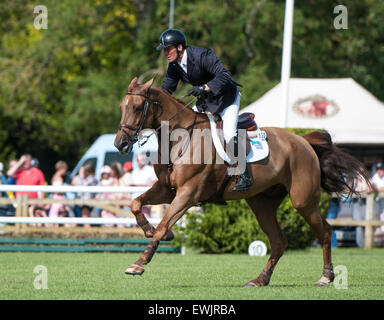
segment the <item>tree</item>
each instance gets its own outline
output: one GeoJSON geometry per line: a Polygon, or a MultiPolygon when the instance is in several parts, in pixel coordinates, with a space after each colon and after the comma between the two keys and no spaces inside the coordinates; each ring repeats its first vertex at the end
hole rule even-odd
{"type": "MultiPolygon", "coordinates": [[[[73,167],[81,155],[100,134],[114,132],[120,119],[118,106],[131,79],[138,75],[142,82],[157,74],[155,85],[160,86],[167,66],[166,59],[155,49],[160,33],[168,27],[169,2],[157,0],[92,0],[84,1],[66,0],[60,1],[48,0],[44,2],[48,10],[48,30],[38,30],[34,28],[34,4],[18,0],[9,2],[0,0],[0,145],[0,161],[6,161],[26,151],[39,158],[43,169],[49,175],[57,159],[64,159],[73,167]]],[[[281,0],[250,1],[246,0],[219,0],[197,1],[188,0],[176,2],[174,25],[186,32],[188,45],[209,46],[218,55],[237,81],[243,84],[241,107],[247,106],[279,82],[280,77],[285,1],[281,0]]],[[[348,30],[335,29],[333,23],[335,16],[333,9],[338,3],[332,0],[309,0],[295,3],[291,76],[296,77],[352,77],[379,98],[384,100],[384,93],[381,89],[383,81],[381,72],[384,68],[384,41],[379,30],[384,30],[384,2],[379,0],[350,1],[346,5],[348,12],[348,30]]],[[[190,85],[180,85],[174,95],[179,97],[185,93],[190,85]]]]}

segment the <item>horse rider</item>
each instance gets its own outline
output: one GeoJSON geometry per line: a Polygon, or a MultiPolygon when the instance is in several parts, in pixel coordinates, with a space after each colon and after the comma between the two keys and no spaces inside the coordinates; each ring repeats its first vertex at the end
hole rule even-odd
{"type": "MultiPolygon", "coordinates": [[[[160,43],[156,50],[163,50],[163,55],[168,58],[169,64],[165,77],[162,84],[162,89],[171,94],[176,90],[179,80],[194,85],[188,91],[188,95],[192,95],[199,98],[193,110],[201,112],[208,111],[215,115],[219,115],[223,122],[223,131],[224,139],[228,146],[234,146],[233,155],[239,147],[246,148],[238,143],[237,125],[240,102],[240,93],[237,86],[242,86],[231,78],[230,71],[224,67],[222,63],[212,50],[208,48],[193,46],[187,46],[186,37],[182,31],[172,28],[163,31],[159,39],[160,43]]],[[[239,175],[239,180],[232,190],[237,191],[248,190],[252,184],[252,179],[248,171],[247,165],[245,165],[245,171],[239,175]]]]}

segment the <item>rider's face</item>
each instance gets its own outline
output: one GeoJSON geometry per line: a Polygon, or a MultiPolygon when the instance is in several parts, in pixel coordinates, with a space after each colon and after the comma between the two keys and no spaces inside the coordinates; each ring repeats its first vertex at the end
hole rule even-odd
{"type": "Polygon", "coordinates": [[[177,50],[175,46],[170,46],[165,48],[164,49],[163,53],[166,58],[167,58],[169,62],[172,62],[176,60],[177,58],[177,50]]]}
{"type": "MultiPolygon", "coordinates": [[[[164,48],[163,52],[164,56],[168,59],[169,62],[174,62],[177,58],[177,50],[176,46],[173,45],[165,48],[164,48]]],[[[179,45],[179,51],[183,50],[182,49],[182,45],[179,45]]],[[[182,52],[179,57],[180,61],[181,60],[182,54],[182,52]]]]}

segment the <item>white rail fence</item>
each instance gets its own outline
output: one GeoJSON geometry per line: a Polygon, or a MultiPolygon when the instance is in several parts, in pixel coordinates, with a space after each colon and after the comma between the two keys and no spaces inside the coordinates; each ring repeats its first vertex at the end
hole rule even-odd
{"type": "MultiPolygon", "coordinates": [[[[125,210],[115,206],[117,205],[130,205],[131,200],[127,199],[121,199],[117,200],[109,199],[84,199],[78,198],[70,199],[66,198],[60,199],[46,198],[30,199],[25,195],[20,195],[15,198],[0,198],[0,205],[11,204],[15,206],[15,216],[0,216],[0,223],[23,224],[85,224],[104,225],[113,224],[136,225],[136,220],[131,213],[125,210]],[[49,217],[28,217],[28,207],[32,204],[41,205],[59,203],[69,205],[85,205],[94,206],[127,216],[127,218],[101,218],[49,217]]],[[[123,194],[142,193],[149,189],[149,187],[128,187],[112,186],[108,187],[98,186],[50,186],[46,185],[40,186],[14,185],[0,185],[0,192],[25,192],[58,193],[70,193],[74,194],[85,193],[116,193],[123,194]]],[[[151,224],[156,225],[162,220],[159,218],[149,218],[148,220],[151,224]]]]}
{"type": "MultiPolygon", "coordinates": [[[[113,200],[91,199],[54,199],[50,198],[34,199],[29,199],[24,194],[13,199],[7,198],[0,198],[0,205],[9,204],[13,204],[16,208],[15,216],[9,217],[4,217],[0,216],[0,223],[9,223],[16,224],[16,230],[20,230],[19,225],[39,223],[44,224],[89,224],[100,225],[115,224],[136,225],[136,220],[131,213],[126,210],[120,208],[117,206],[130,206],[131,200],[126,199],[113,200]],[[32,204],[51,204],[58,203],[70,205],[86,205],[98,207],[128,217],[126,218],[82,218],[28,217],[28,206],[32,204]]],[[[122,194],[127,193],[131,194],[145,192],[150,187],[128,187],[112,186],[108,187],[96,186],[46,186],[0,185],[0,192],[31,192],[54,193],[71,193],[75,194],[82,193],[118,193],[122,194]]],[[[326,220],[333,226],[359,226],[365,228],[365,248],[372,248],[374,245],[374,228],[384,226],[384,221],[380,221],[376,213],[375,202],[376,198],[384,198],[384,192],[380,193],[374,193],[362,194],[361,197],[366,199],[366,206],[365,219],[361,220],[357,220],[342,218],[326,220]]],[[[162,220],[159,218],[149,218],[148,220],[151,224],[156,225],[162,220]]]]}

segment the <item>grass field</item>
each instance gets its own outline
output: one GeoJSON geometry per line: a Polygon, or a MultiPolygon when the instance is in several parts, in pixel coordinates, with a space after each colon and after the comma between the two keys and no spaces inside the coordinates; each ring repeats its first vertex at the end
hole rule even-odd
{"type": "Polygon", "coordinates": [[[348,268],[348,289],[336,289],[333,285],[326,288],[317,288],[313,285],[320,277],[322,269],[322,251],[318,248],[312,248],[307,250],[286,252],[279,263],[268,287],[256,288],[243,287],[244,283],[256,277],[267,261],[268,257],[251,257],[247,255],[206,255],[194,253],[189,250],[185,256],[178,254],[156,254],[150,264],[146,266],[146,270],[142,277],[124,275],[124,269],[138,258],[138,254],[98,253],[0,253],[0,299],[116,299],[153,300],[157,299],[168,300],[220,300],[305,299],[340,299],[384,299],[384,249],[367,250],[351,248],[339,248],[333,251],[334,266],[343,265],[348,268]],[[33,271],[37,265],[46,266],[48,273],[48,289],[35,290],[33,282],[37,275],[33,271]]]}

